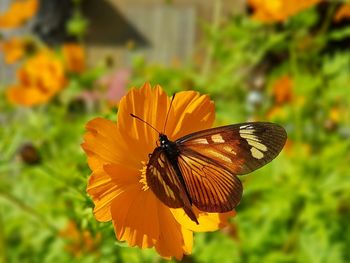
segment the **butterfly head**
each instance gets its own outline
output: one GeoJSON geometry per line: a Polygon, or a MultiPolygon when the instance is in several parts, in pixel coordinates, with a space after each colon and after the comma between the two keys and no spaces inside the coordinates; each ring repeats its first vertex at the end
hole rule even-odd
{"type": "Polygon", "coordinates": [[[168,137],[164,134],[160,133],[159,135],[159,139],[161,147],[165,147],[169,142],[169,141],[168,137]]]}
{"type": "Polygon", "coordinates": [[[167,157],[173,160],[174,160],[178,157],[179,153],[179,151],[176,142],[174,142],[170,141],[166,135],[162,133],[160,133],[159,136],[160,147],[166,153],[167,157]]]}

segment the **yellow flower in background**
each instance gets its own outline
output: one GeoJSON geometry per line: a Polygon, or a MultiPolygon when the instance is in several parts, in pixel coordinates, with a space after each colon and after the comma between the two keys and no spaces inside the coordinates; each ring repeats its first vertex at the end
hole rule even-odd
{"type": "Polygon", "coordinates": [[[266,114],[266,118],[271,121],[284,120],[286,120],[288,116],[288,111],[283,106],[277,105],[275,105],[269,109],[266,114]]]}
{"type": "Polygon", "coordinates": [[[16,62],[22,58],[25,55],[26,51],[26,42],[24,39],[13,37],[13,38],[3,41],[0,45],[0,51],[3,52],[6,64],[12,64],[16,62]]]}
{"type": "Polygon", "coordinates": [[[38,9],[39,4],[37,0],[16,0],[11,3],[11,4],[8,10],[1,14],[0,15],[0,29],[9,29],[18,27],[22,25],[35,15],[38,9]]]}
{"type": "Polygon", "coordinates": [[[48,102],[56,94],[65,86],[66,81],[63,63],[58,59],[52,51],[44,49],[39,52],[25,62],[17,72],[18,83],[10,87],[7,91],[8,100],[14,104],[17,104],[27,106],[31,106],[48,102]]]}
{"type": "MultiPolygon", "coordinates": [[[[148,122],[157,129],[162,130],[170,104],[170,99],[159,85],[154,88],[146,83],[142,88],[130,90],[120,101],[118,109],[118,118],[117,123],[101,118],[94,119],[87,124],[87,132],[84,137],[84,142],[82,146],[88,157],[88,162],[92,172],[88,182],[87,191],[95,203],[94,213],[96,220],[104,222],[112,220],[117,240],[126,241],[131,246],[137,246],[141,248],[155,247],[156,251],[164,258],[174,257],[180,260],[184,254],[190,254],[192,250],[194,231],[213,231],[225,226],[228,218],[234,215],[234,212],[222,213],[205,213],[197,210],[199,225],[195,223],[184,213],[183,209],[172,209],[163,204],[148,187],[144,175],[144,171],[147,164],[149,154],[153,152],[158,138],[158,133],[151,129],[143,123],[131,117],[130,112],[148,122]]],[[[215,112],[213,103],[210,98],[193,91],[184,91],[177,94],[173,102],[165,132],[171,141],[189,133],[208,128],[213,124],[215,112]]]]}
{"type": "Polygon", "coordinates": [[[338,8],[333,18],[333,19],[335,22],[339,22],[346,19],[349,20],[350,20],[350,3],[344,3],[338,8]]]}
{"type": "Polygon", "coordinates": [[[253,14],[252,18],[259,21],[264,22],[278,22],[285,21],[289,17],[294,15],[322,1],[320,0],[305,0],[303,1],[297,0],[250,0],[248,2],[253,9],[253,14]]]}
{"type": "Polygon", "coordinates": [[[274,99],[277,105],[278,104],[284,104],[292,101],[293,97],[293,80],[287,75],[281,77],[275,81],[272,87],[272,91],[274,99]]]}
{"type": "Polygon", "coordinates": [[[76,73],[80,73],[84,71],[85,67],[85,60],[86,62],[85,56],[85,52],[84,48],[80,45],[75,43],[68,43],[64,44],[62,49],[65,65],[68,71],[76,73]]]}
{"type": "Polygon", "coordinates": [[[341,114],[341,109],[338,107],[333,107],[330,109],[329,116],[330,120],[331,120],[336,123],[339,123],[341,119],[342,113],[341,114]]]}

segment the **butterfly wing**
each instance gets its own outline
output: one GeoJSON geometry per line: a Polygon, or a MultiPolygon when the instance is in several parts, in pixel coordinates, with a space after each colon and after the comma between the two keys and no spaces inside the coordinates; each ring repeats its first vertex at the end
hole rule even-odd
{"type": "Polygon", "coordinates": [[[173,167],[169,162],[163,150],[159,147],[154,150],[151,156],[147,166],[146,175],[147,184],[155,194],[163,203],[169,207],[173,208],[177,208],[182,207],[180,193],[183,187],[180,182],[173,167]]]}
{"type": "Polygon", "coordinates": [[[183,137],[176,141],[181,152],[185,152],[190,150],[222,166],[231,173],[239,175],[249,173],[259,168],[273,160],[279,153],[282,149],[286,141],[287,136],[284,128],[276,124],[264,122],[251,122],[220,127],[196,132],[183,137]]]}
{"type": "Polygon", "coordinates": [[[286,140],[286,132],[282,127],[275,124],[269,123],[256,122],[225,126],[197,132],[183,137],[176,141],[180,152],[178,163],[190,196],[194,205],[203,211],[210,212],[224,212],[229,211],[238,205],[242,195],[242,184],[235,174],[245,174],[253,171],[266,164],[276,157],[283,147],[286,140]]]}
{"type": "Polygon", "coordinates": [[[193,221],[198,222],[191,208],[192,203],[202,211],[211,212],[228,212],[238,205],[242,195],[242,184],[236,175],[252,172],[275,158],[284,146],[286,139],[286,132],[282,127],[271,123],[255,122],[225,126],[193,133],[178,139],[176,143],[179,156],[175,163],[168,160],[165,151],[160,147],[155,149],[148,163],[146,177],[148,185],[159,199],[168,206],[174,208],[183,207],[186,213],[193,221]]]}
{"type": "Polygon", "coordinates": [[[230,211],[237,206],[241,199],[242,193],[242,185],[237,176],[230,172],[220,165],[219,165],[214,161],[188,149],[179,155],[178,164],[185,182],[185,184],[191,197],[193,204],[202,211],[211,212],[225,212],[230,211]]]}
{"type": "Polygon", "coordinates": [[[187,215],[195,222],[198,224],[196,217],[191,207],[192,203],[184,184],[180,181],[181,175],[179,170],[177,164],[172,164],[161,147],[157,147],[154,151],[151,156],[147,166],[146,174],[146,178],[147,184],[160,201],[169,207],[174,208],[178,208],[182,207],[187,215]]]}

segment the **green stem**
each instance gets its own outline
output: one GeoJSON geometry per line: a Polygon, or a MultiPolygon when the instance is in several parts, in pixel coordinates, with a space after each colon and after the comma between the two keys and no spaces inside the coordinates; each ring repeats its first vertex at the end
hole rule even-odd
{"type": "Polygon", "coordinates": [[[331,24],[332,20],[334,16],[335,10],[337,6],[338,5],[334,4],[329,8],[327,10],[326,17],[322,24],[318,33],[319,35],[323,34],[327,32],[331,24]]]}
{"type": "Polygon", "coordinates": [[[5,239],[4,226],[1,212],[0,214],[0,263],[5,263],[7,262],[6,257],[6,246],[5,239]]]}
{"type": "MultiPolygon", "coordinates": [[[[53,169],[49,166],[44,165],[46,166],[42,167],[45,169],[40,169],[38,170],[40,174],[44,175],[57,182],[62,185],[67,189],[68,189],[77,194],[83,199],[80,200],[85,200],[86,196],[85,193],[83,193],[70,185],[69,182],[66,181],[60,177],[56,170],[53,169]],[[51,173],[46,172],[45,168],[46,169],[51,173]]],[[[86,184],[86,180],[80,177],[80,176],[78,177],[74,177],[76,178],[83,183],[86,184]]]]}
{"type": "Polygon", "coordinates": [[[0,190],[0,197],[1,197],[6,200],[10,203],[16,206],[36,219],[47,227],[54,232],[58,232],[58,229],[47,221],[47,219],[45,218],[40,214],[32,208],[24,203],[19,199],[4,191],[0,190]]]}

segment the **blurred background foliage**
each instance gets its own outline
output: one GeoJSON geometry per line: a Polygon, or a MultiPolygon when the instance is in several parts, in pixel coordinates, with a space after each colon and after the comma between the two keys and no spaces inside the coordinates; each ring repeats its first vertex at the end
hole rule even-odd
{"type": "MultiPolygon", "coordinates": [[[[147,58],[139,54],[140,47],[132,39],[125,42],[124,47],[130,56],[130,65],[117,67],[112,57],[107,56],[88,62],[88,43],[85,38],[93,24],[83,12],[85,0],[53,1],[18,0],[8,2],[0,16],[2,69],[0,84],[0,262],[163,262],[153,250],[130,248],[115,239],[112,223],[97,223],[92,214],[93,205],[85,190],[89,170],[80,145],[86,122],[97,115],[115,120],[119,98],[132,86],[140,87],[144,82],[162,85],[169,94],[183,90],[195,90],[209,94],[216,104],[217,125],[259,120],[276,122],[284,126],[288,133],[288,141],[281,155],[269,165],[242,178],[245,189],[242,201],[228,227],[216,232],[195,234],[194,253],[183,259],[188,262],[350,262],[350,107],[350,3],[345,1],[266,1],[252,0],[245,3],[243,11],[222,17],[223,1],[213,1],[213,21],[202,19],[198,26],[202,35],[194,53],[185,61],[176,60],[170,65],[149,62],[147,58]],[[29,25],[31,32],[18,30],[29,25]]],[[[177,0],[160,3],[168,8],[175,8],[177,0]]]]}

